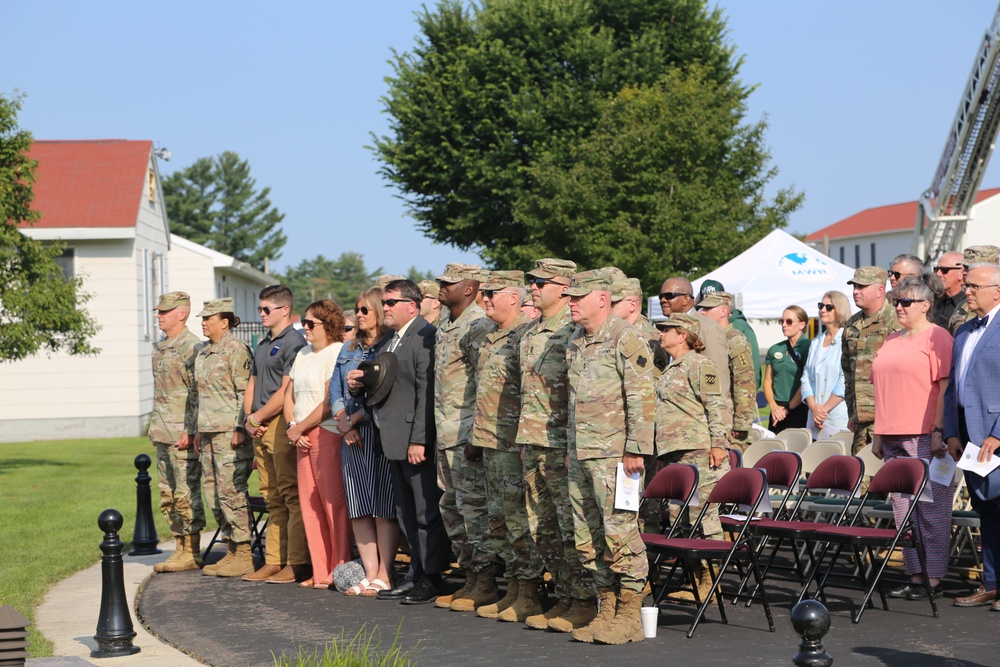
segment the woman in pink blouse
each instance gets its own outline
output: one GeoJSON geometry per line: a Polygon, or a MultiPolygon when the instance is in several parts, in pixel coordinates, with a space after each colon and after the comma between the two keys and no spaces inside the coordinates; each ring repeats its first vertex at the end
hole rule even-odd
{"type": "MultiPolygon", "coordinates": [[[[892,293],[892,300],[901,330],[890,335],[877,353],[872,366],[872,379],[875,391],[875,418],[872,451],[876,457],[891,460],[898,457],[928,458],[945,456],[947,452],[942,436],[944,397],[951,365],[953,340],[948,332],[928,319],[934,300],[944,292],[940,279],[930,272],[917,276],[909,276],[900,281],[892,293]]],[[[890,596],[914,600],[927,597],[922,584],[926,575],[935,595],[940,593],[939,580],[946,575],[950,540],[953,487],[928,481],[933,497],[933,502],[919,502],[915,499],[893,497],[892,502],[896,520],[901,520],[910,502],[916,502],[913,519],[923,546],[927,571],[923,572],[915,549],[904,548],[905,569],[912,582],[888,591],[890,596]]]]}

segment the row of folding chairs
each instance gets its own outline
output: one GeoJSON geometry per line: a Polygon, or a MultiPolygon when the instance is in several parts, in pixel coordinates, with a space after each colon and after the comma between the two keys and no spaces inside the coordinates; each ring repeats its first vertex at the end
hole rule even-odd
{"type": "MultiPolygon", "coordinates": [[[[751,434],[754,442],[761,440],[780,440],[784,445],[780,448],[789,451],[803,452],[814,441],[810,430],[806,428],[790,428],[777,433],[774,438],[766,438],[763,432],[757,429],[752,429],[751,434]]],[[[827,438],[819,439],[839,442],[844,446],[845,453],[849,453],[853,443],[854,434],[850,431],[840,431],[827,438]]]]}

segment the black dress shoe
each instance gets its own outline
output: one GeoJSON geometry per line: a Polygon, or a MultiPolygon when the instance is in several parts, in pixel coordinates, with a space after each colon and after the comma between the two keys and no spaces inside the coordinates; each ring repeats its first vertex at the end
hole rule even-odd
{"type": "MultiPolygon", "coordinates": [[[[918,600],[927,598],[927,590],[921,585],[914,585],[911,590],[906,596],[906,600],[918,600]]],[[[931,594],[935,600],[942,594],[942,585],[940,584],[931,587],[931,594]]]]}
{"type": "Polygon", "coordinates": [[[416,583],[411,591],[401,599],[400,604],[405,605],[412,605],[429,603],[435,600],[439,594],[438,588],[428,579],[424,578],[416,583]]]}
{"type": "Polygon", "coordinates": [[[886,593],[889,597],[896,598],[908,598],[914,591],[919,590],[923,592],[922,585],[910,583],[908,584],[903,584],[887,591],[886,593]]]}
{"type": "Polygon", "coordinates": [[[414,584],[412,580],[404,579],[399,585],[389,590],[378,591],[375,599],[382,600],[400,601],[413,590],[414,584]]]}

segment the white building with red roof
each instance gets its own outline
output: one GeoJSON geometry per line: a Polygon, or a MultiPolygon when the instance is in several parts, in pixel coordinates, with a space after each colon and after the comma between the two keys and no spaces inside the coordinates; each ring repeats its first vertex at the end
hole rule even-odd
{"type": "MultiPolygon", "coordinates": [[[[912,252],[918,201],[902,203],[867,209],[807,235],[806,242],[821,250],[828,246],[827,255],[841,263],[854,268],[871,265],[887,268],[891,260],[898,255],[912,252]]],[[[959,248],[980,244],[1000,245],[1000,188],[981,190],[977,196],[965,234],[959,248]]]]}

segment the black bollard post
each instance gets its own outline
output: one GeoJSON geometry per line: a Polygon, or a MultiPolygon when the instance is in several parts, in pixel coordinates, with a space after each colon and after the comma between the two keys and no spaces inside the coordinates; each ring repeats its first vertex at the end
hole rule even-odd
{"type": "Polygon", "coordinates": [[[136,478],[136,516],[132,542],[134,549],[129,552],[129,556],[152,555],[163,553],[157,548],[158,540],[151,504],[151,478],[147,471],[151,465],[151,459],[146,453],[136,456],[134,463],[139,472],[136,478]]]}
{"type": "Polygon", "coordinates": [[[833,663],[833,658],[825,651],[822,639],[830,629],[831,621],[829,612],[823,604],[816,600],[805,600],[795,605],[791,612],[791,623],[794,631],[802,640],[799,646],[799,652],[793,657],[793,664],[797,667],[830,667],[833,663]]]}
{"type": "Polygon", "coordinates": [[[91,652],[91,657],[100,658],[125,656],[137,653],[142,649],[131,644],[135,635],[125,592],[122,553],[124,546],[118,533],[123,524],[122,514],[114,509],[107,509],[99,515],[98,524],[105,534],[100,547],[103,554],[102,561],[102,593],[100,614],[95,637],[99,648],[91,652]]]}

